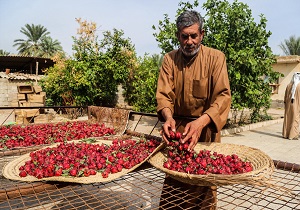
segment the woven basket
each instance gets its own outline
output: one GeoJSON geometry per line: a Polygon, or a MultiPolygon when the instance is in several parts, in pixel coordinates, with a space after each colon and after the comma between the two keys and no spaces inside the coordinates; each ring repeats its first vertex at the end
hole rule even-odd
{"type": "Polygon", "coordinates": [[[221,186],[221,185],[242,184],[247,184],[265,186],[270,179],[274,170],[274,165],[272,159],[267,155],[258,149],[253,148],[245,146],[232,144],[214,143],[198,143],[195,148],[195,151],[198,152],[205,149],[222,154],[227,155],[235,154],[239,156],[242,160],[245,159],[251,162],[253,167],[253,171],[245,173],[233,175],[212,174],[204,175],[198,175],[179,172],[167,169],[163,167],[163,163],[167,160],[167,155],[164,150],[159,151],[155,154],[149,159],[150,164],[172,177],[172,178],[185,183],[193,185],[206,186],[216,185],[221,186]]]}
{"type": "MultiPolygon", "coordinates": [[[[136,169],[146,161],[148,160],[151,155],[155,153],[163,147],[163,144],[160,144],[145,160],[137,165],[136,165],[130,169],[125,169],[123,168],[121,172],[110,174],[107,178],[103,178],[100,172],[95,175],[92,175],[88,177],[73,177],[69,176],[65,177],[61,176],[57,177],[57,176],[50,177],[39,179],[33,176],[20,177],[19,174],[19,167],[25,164],[26,161],[30,160],[30,158],[29,153],[21,156],[6,164],[3,168],[3,176],[8,179],[12,180],[16,180],[29,182],[42,181],[52,181],[67,182],[87,184],[99,182],[108,182],[116,179],[136,169]]],[[[98,141],[94,144],[100,144],[105,143],[103,144],[111,145],[112,141],[108,140],[96,140],[98,141]]],[[[48,147],[54,147],[58,145],[56,144],[52,145],[48,147]]]]}

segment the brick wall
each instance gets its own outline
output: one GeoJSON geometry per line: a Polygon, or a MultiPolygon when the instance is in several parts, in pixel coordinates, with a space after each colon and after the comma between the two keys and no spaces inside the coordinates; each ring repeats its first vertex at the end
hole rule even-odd
{"type": "Polygon", "coordinates": [[[28,84],[32,82],[31,80],[10,80],[6,78],[0,78],[0,107],[10,107],[12,102],[14,102],[18,101],[17,98],[18,91],[17,86],[20,85],[24,85],[28,84]]]}

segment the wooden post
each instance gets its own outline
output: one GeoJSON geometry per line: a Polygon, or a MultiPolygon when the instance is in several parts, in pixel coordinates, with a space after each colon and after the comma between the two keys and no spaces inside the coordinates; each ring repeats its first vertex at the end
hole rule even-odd
{"type": "Polygon", "coordinates": [[[36,85],[37,85],[38,71],[38,64],[39,64],[37,60],[36,63],[36,85]]]}

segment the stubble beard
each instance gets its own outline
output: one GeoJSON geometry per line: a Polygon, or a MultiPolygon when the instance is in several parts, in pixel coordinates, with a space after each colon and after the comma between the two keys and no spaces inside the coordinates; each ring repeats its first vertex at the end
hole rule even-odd
{"type": "Polygon", "coordinates": [[[199,52],[201,43],[195,48],[197,49],[195,49],[191,52],[186,51],[184,46],[183,48],[182,46],[181,50],[184,55],[188,57],[191,57],[195,55],[199,52]]]}

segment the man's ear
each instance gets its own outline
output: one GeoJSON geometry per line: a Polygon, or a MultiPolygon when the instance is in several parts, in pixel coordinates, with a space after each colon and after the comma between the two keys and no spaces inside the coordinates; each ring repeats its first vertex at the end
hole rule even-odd
{"type": "Polygon", "coordinates": [[[200,34],[201,34],[201,39],[203,40],[205,34],[205,30],[203,29],[200,34]]]}
{"type": "Polygon", "coordinates": [[[179,41],[180,35],[179,31],[178,30],[177,32],[176,30],[175,35],[179,41]]]}

